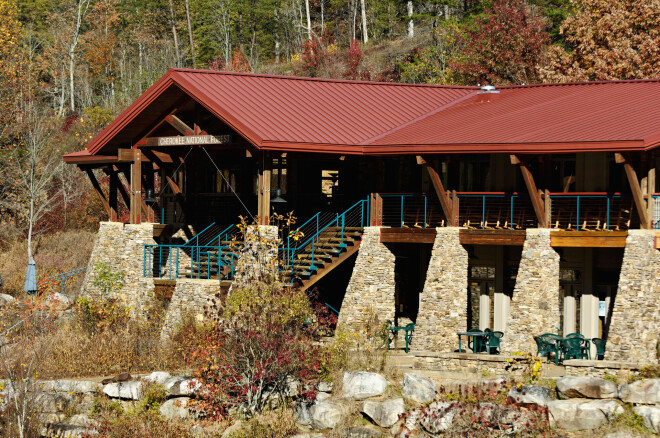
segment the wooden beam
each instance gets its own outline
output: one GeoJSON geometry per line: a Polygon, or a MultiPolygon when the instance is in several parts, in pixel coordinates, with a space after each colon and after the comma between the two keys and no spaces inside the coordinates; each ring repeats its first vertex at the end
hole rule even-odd
{"type": "Polygon", "coordinates": [[[428,164],[428,162],[421,156],[417,156],[417,163],[424,166],[428,173],[434,188],[447,222],[451,222],[454,216],[451,202],[443,185],[440,176],[434,167],[428,164]]]}
{"type": "Polygon", "coordinates": [[[537,218],[539,228],[545,228],[547,225],[545,210],[545,206],[543,201],[534,181],[533,175],[525,163],[518,157],[512,154],[510,157],[512,164],[517,164],[520,169],[527,189],[537,218]]]}
{"type": "Polygon", "coordinates": [[[108,198],[110,209],[110,221],[116,222],[118,218],[118,187],[120,183],[118,175],[114,172],[110,172],[109,177],[110,181],[108,198]]]}
{"type": "Polygon", "coordinates": [[[174,180],[168,175],[165,175],[165,179],[168,185],[172,188],[173,194],[178,195],[182,193],[181,190],[174,180]]]}
{"type": "Polygon", "coordinates": [[[461,229],[459,232],[459,240],[462,245],[472,244],[473,245],[486,245],[509,246],[521,246],[524,244],[526,236],[526,231],[522,230],[483,230],[461,229]]]}
{"type": "Polygon", "coordinates": [[[131,176],[130,180],[131,184],[130,197],[130,222],[133,224],[137,224],[141,223],[142,214],[142,188],[141,184],[142,178],[141,179],[142,168],[142,152],[138,149],[133,149],[134,153],[134,158],[131,164],[131,176]]]}
{"type": "Polygon", "coordinates": [[[630,162],[627,159],[623,164],[624,168],[634,200],[635,206],[639,216],[640,222],[640,227],[643,229],[648,229],[650,225],[647,214],[647,206],[646,201],[643,196],[642,190],[636,173],[630,162]]]}
{"type": "Polygon", "coordinates": [[[391,228],[382,228],[381,231],[380,242],[385,243],[434,243],[437,232],[435,228],[419,229],[391,228]]]}
{"type": "Polygon", "coordinates": [[[169,123],[173,127],[180,133],[183,135],[195,135],[195,130],[189,126],[175,115],[174,114],[170,114],[165,117],[165,121],[169,123]]]}
{"type": "Polygon", "coordinates": [[[105,208],[107,213],[109,217],[109,221],[112,221],[112,213],[110,205],[103,192],[100,186],[96,177],[91,169],[87,169],[86,172],[96,192],[105,208]]]}
{"type": "Polygon", "coordinates": [[[619,248],[625,248],[628,231],[623,231],[551,231],[551,247],[574,247],[619,248]]]}

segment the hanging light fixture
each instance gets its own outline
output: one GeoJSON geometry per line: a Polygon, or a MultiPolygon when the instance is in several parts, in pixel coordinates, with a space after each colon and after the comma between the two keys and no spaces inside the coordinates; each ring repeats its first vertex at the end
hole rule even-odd
{"type": "Polygon", "coordinates": [[[281,188],[277,188],[275,192],[275,197],[273,198],[271,198],[271,203],[286,203],[287,201],[283,198],[281,197],[282,193],[282,192],[281,188]]]}
{"type": "Polygon", "coordinates": [[[154,198],[153,197],[153,190],[151,189],[147,189],[146,192],[146,196],[144,200],[144,201],[147,205],[152,204],[152,205],[156,203],[158,201],[154,198]]]}

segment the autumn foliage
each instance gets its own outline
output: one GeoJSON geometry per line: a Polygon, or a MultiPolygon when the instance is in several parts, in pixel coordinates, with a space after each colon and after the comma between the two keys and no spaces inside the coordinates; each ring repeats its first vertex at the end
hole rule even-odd
{"type": "Polygon", "coordinates": [[[571,0],[576,13],[565,20],[560,31],[565,37],[569,49],[556,46],[550,47],[548,66],[541,69],[541,74],[546,81],[551,82],[653,78],[660,76],[660,0],[645,1],[625,0],[571,0]]]}
{"type": "Polygon", "coordinates": [[[474,26],[465,33],[461,42],[464,59],[454,63],[453,68],[464,77],[464,83],[471,85],[482,84],[517,84],[538,82],[537,66],[543,63],[543,54],[550,40],[545,28],[546,24],[543,18],[532,13],[528,5],[523,0],[496,0],[483,17],[476,18],[474,26]]]}

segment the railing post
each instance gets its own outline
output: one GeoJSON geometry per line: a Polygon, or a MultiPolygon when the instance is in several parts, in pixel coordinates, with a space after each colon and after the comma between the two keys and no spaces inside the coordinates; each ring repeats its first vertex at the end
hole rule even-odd
{"type": "Polygon", "coordinates": [[[512,194],[510,200],[510,213],[509,226],[511,230],[513,230],[513,226],[514,206],[514,199],[516,195],[512,194]]]}
{"type": "Polygon", "coordinates": [[[607,203],[606,224],[606,228],[608,232],[610,229],[610,197],[608,196],[606,197],[607,203]]]}
{"type": "Polygon", "coordinates": [[[403,219],[404,213],[403,215],[404,205],[404,195],[401,195],[400,210],[400,227],[398,228],[403,228],[403,219]]]}
{"type": "Polygon", "coordinates": [[[580,215],[580,197],[578,194],[576,197],[576,231],[579,231],[580,229],[579,219],[580,215]]]}
{"type": "Polygon", "coordinates": [[[179,275],[179,253],[180,249],[178,246],[176,249],[176,277],[174,278],[178,279],[179,275]]]}
{"type": "Polygon", "coordinates": [[[485,206],[486,199],[486,195],[482,195],[482,222],[481,220],[482,229],[485,229],[485,225],[486,209],[486,204],[485,206]]]}
{"type": "Polygon", "coordinates": [[[424,203],[424,223],[423,228],[427,228],[427,196],[425,195],[423,195],[424,203]]]}

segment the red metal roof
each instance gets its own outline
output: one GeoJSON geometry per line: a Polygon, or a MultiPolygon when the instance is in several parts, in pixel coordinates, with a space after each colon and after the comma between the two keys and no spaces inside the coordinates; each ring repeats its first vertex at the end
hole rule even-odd
{"type": "Polygon", "coordinates": [[[368,154],[386,154],[452,152],[560,152],[596,150],[646,150],[660,145],[660,80],[647,80],[504,87],[486,103],[479,88],[347,81],[181,69],[171,69],[86,146],[91,155],[110,154],[118,147],[127,147],[142,139],[134,137],[144,128],[137,125],[153,115],[150,110],[157,101],[171,99],[173,89],[186,94],[234,129],[256,147],[270,150],[368,154]]]}

